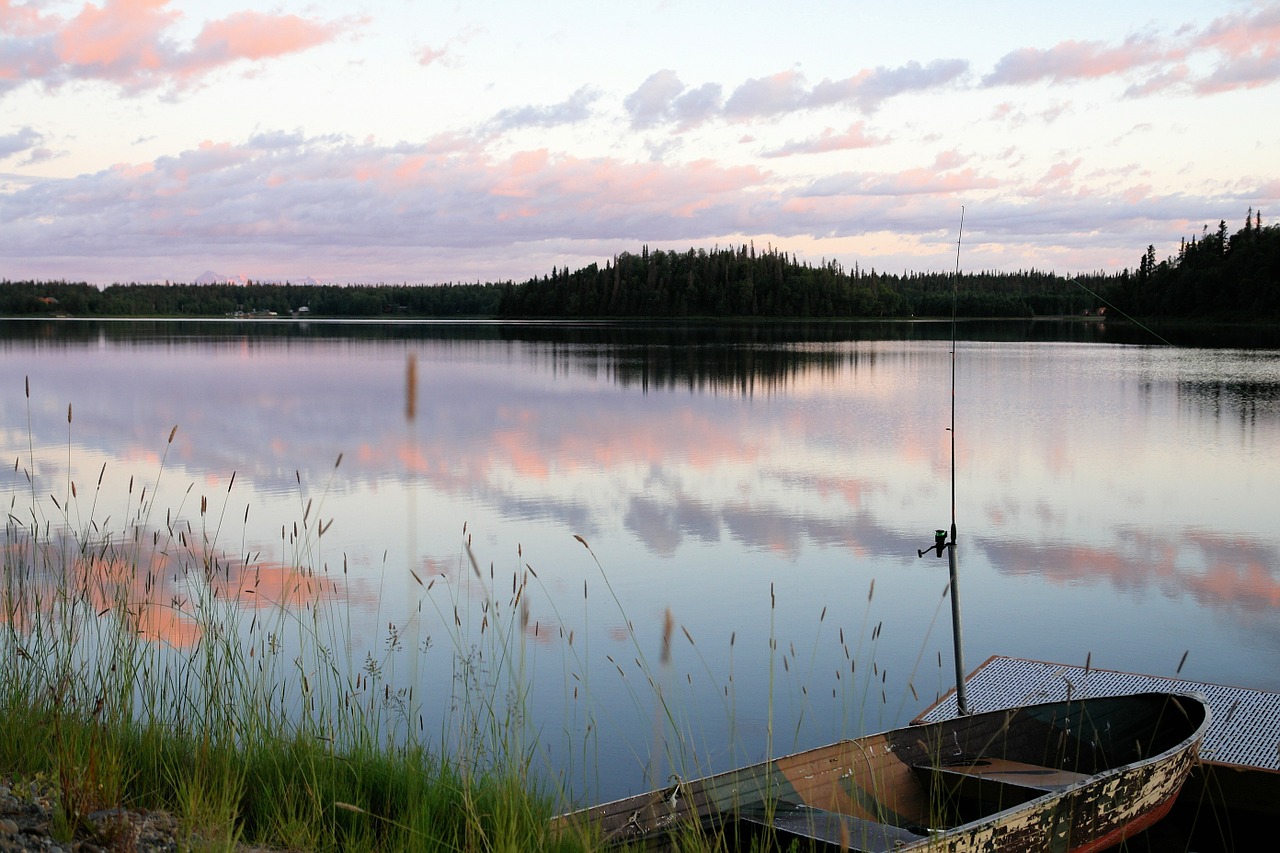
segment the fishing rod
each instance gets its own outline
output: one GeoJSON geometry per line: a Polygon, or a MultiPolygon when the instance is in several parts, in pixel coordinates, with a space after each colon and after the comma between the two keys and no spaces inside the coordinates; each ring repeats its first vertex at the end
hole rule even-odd
{"type": "Polygon", "coordinates": [[[949,542],[947,530],[939,529],[935,531],[934,546],[918,551],[918,559],[932,551],[939,559],[946,550],[949,560],[949,590],[951,599],[957,710],[960,715],[968,715],[972,713],[967,701],[964,670],[961,614],[958,587],[956,501],[956,453],[955,446],[957,311],[961,244],[963,232],[964,206],[962,206],[959,234],[957,240],[956,265],[953,283],[953,297],[951,327],[951,416],[949,431],[951,435],[951,521],[949,542]]]}

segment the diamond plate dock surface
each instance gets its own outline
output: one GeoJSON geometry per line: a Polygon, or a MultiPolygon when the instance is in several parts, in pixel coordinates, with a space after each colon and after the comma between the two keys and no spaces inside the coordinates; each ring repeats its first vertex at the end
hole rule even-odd
{"type": "MultiPolygon", "coordinates": [[[[997,656],[988,660],[966,679],[967,698],[972,711],[978,712],[1067,699],[1154,691],[1193,692],[1203,695],[1212,709],[1212,720],[1200,752],[1202,762],[1246,768],[1280,772],[1280,693],[1239,688],[1130,673],[1085,668],[1080,666],[997,656]]],[[[957,713],[954,690],[916,719],[922,723],[955,717],[957,713]]]]}

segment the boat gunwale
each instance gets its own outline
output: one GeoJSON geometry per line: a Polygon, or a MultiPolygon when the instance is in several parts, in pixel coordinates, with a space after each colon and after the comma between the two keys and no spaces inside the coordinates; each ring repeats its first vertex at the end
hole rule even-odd
{"type": "MultiPolygon", "coordinates": [[[[979,831],[986,826],[1004,823],[1023,814],[1041,810],[1054,801],[1067,798],[1085,789],[1105,784],[1114,779],[1172,759],[1185,752],[1193,751],[1189,764],[1198,762],[1198,749],[1211,723],[1212,711],[1204,696],[1198,692],[1147,691],[1143,692],[1067,699],[993,709],[970,716],[912,724],[905,727],[848,738],[715,774],[688,780],[677,780],[673,785],[636,794],[561,814],[552,819],[552,825],[564,828],[593,823],[602,828],[609,817],[617,818],[631,811],[631,821],[642,809],[655,807],[667,793],[673,803],[686,786],[698,785],[698,793],[707,789],[707,783],[727,783],[736,786],[737,778],[754,779],[773,771],[778,763],[878,737],[906,731],[945,730],[957,722],[1013,712],[1132,699],[1191,699],[1203,710],[1203,717],[1190,733],[1171,746],[1144,758],[1091,773],[1081,780],[1053,790],[1023,786],[1027,790],[1042,792],[1032,798],[961,824],[936,829],[922,842],[935,843],[943,838],[979,831]]],[[[621,832],[630,822],[607,829],[606,841],[638,842],[668,834],[680,826],[695,826],[731,813],[703,803],[683,813],[673,807],[668,824],[646,828],[638,826],[639,834],[622,836],[621,832]]],[[[1185,774],[1169,797],[1155,808],[1176,797],[1185,781],[1185,774]]],[[[914,843],[900,849],[915,849],[914,843]]]]}

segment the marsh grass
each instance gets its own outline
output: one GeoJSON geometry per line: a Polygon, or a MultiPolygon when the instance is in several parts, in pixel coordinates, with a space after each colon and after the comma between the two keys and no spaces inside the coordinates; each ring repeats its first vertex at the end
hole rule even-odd
{"type": "MultiPolygon", "coordinates": [[[[281,528],[286,565],[227,555],[223,544],[235,474],[219,500],[182,491],[170,509],[157,505],[176,426],[150,482],[130,478],[122,496],[103,501],[104,465],[89,491],[75,482],[69,409],[66,457],[53,466],[33,444],[15,461],[6,517],[0,604],[0,771],[44,791],[54,802],[54,834],[60,841],[103,836],[101,813],[117,807],[163,809],[175,816],[183,849],[222,850],[246,843],[298,850],[504,850],[582,847],[547,834],[554,799],[529,774],[531,747],[522,734],[517,594],[513,617],[490,598],[483,606],[485,648],[469,645],[460,620],[451,636],[459,668],[454,737],[433,743],[422,729],[413,685],[398,687],[383,669],[401,641],[392,636],[384,653],[352,666],[350,624],[341,614],[341,578],[329,575],[322,539],[333,519],[321,519],[327,486],[310,496],[298,476],[300,519],[281,528]],[[97,517],[103,504],[126,507],[118,521],[97,517]],[[41,480],[41,470],[66,466],[54,487],[41,480]]],[[[464,550],[479,577],[482,573],[468,544],[464,550]]]]}

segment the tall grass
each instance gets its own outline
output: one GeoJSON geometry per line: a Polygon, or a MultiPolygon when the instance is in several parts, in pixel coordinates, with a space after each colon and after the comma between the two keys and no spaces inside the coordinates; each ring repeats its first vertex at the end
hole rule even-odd
{"type": "MultiPolygon", "coordinates": [[[[15,463],[4,537],[0,613],[0,771],[45,789],[56,804],[54,834],[64,841],[101,832],[99,812],[119,806],[169,810],[175,815],[187,849],[230,849],[242,842],[302,850],[513,850],[581,847],[581,840],[553,838],[546,829],[555,798],[530,771],[531,746],[523,731],[519,623],[521,588],[501,608],[491,590],[483,609],[482,646],[469,643],[460,619],[450,635],[458,670],[453,737],[423,731],[420,693],[384,672],[404,640],[392,624],[384,651],[357,658],[340,597],[343,577],[330,574],[323,558],[323,496],[308,496],[298,476],[300,519],[281,528],[288,563],[228,555],[222,543],[234,473],[219,501],[183,492],[169,509],[156,504],[177,428],[170,432],[164,455],[147,483],[130,477],[125,494],[103,502],[126,508],[118,520],[98,517],[106,466],[88,491],[74,480],[69,406],[66,476],[53,486],[41,480],[42,461],[32,441],[15,463]]],[[[468,544],[463,548],[478,578],[483,574],[468,544]]]]}

